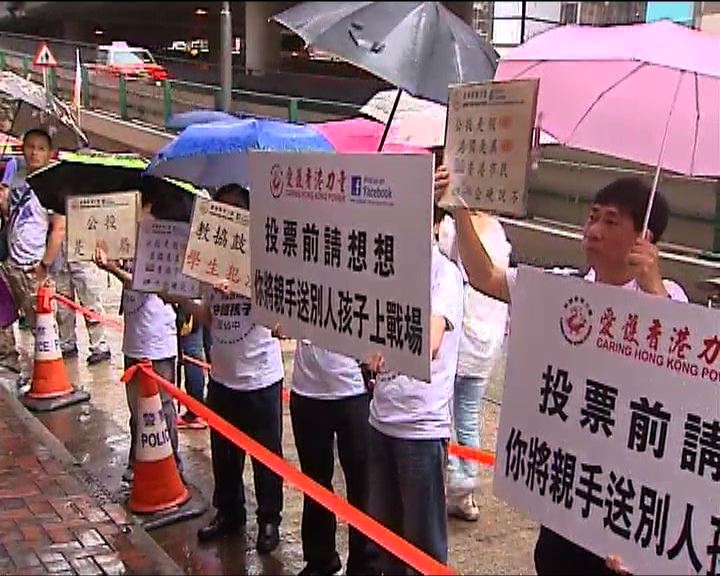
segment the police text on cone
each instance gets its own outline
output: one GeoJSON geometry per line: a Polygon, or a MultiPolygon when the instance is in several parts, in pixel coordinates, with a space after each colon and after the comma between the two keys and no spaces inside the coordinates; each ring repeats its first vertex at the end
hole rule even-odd
{"type": "Polygon", "coordinates": [[[175,462],[170,436],[167,427],[157,384],[151,376],[151,363],[143,363],[130,369],[123,378],[127,385],[139,385],[141,394],[138,400],[137,412],[139,416],[137,424],[137,435],[138,445],[133,468],[134,474],[129,506],[131,511],[139,513],[153,513],[169,509],[182,504],[191,497],[182,481],[175,462]]]}

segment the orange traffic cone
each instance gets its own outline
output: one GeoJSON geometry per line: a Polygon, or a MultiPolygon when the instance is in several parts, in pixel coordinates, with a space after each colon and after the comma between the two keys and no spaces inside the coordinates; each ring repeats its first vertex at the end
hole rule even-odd
{"type": "Polygon", "coordinates": [[[30,409],[36,411],[49,411],[88,400],[91,396],[87,392],[74,388],[69,381],[65,367],[59,343],[59,333],[51,303],[53,292],[51,288],[43,286],[38,289],[36,309],[37,316],[35,338],[34,364],[30,390],[20,398],[23,404],[30,409]]]}
{"type": "Polygon", "coordinates": [[[167,428],[157,382],[150,376],[151,364],[147,362],[133,367],[123,376],[123,381],[130,386],[130,380],[137,375],[140,388],[137,410],[138,417],[137,428],[137,447],[133,469],[134,474],[129,504],[130,511],[147,514],[163,511],[180,505],[189,500],[190,495],[181,478],[176,465],[169,432],[167,428]]]}

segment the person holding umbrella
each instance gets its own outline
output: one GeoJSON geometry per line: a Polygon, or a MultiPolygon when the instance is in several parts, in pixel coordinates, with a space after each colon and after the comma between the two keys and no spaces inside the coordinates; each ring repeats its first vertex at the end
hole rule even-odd
{"type": "MultiPolygon", "coordinates": [[[[599,282],[682,302],[689,302],[686,293],[678,283],[662,278],[657,245],[667,226],[669,214],[667,200],[658,192],[650,211],[647,232],[642,229],[652,190],[639,178],[623,177],[612,182],[596,193],[584,227],[582,245],[589,270],[585,277],[586,281],[599,282]]],[[[517,281],[517,270],[513,268],[506,269],[494,263],[476,233],[472,216],[466,208],[452,208],[457,230],[457,247],[470,283],[475,289],[489,296],[510,304],[517,281]]],[[[584,573],[601,574],[628,572],[618,557],[601,558],[546,527],[541,526],[534,557],[537,574],[573,574],[584,573]]],[[[446,195],[449,185],[449,171],[442,165],[436,173],[436,200],[440,200],[446,195]]]]}

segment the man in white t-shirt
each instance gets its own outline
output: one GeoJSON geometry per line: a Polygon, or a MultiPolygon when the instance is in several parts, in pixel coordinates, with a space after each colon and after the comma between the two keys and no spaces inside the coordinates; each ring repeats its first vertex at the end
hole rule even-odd
{"type": "MultiPolygon", "coordinates": [[[[590,269],[585,277],[587,281],[600,282],[682,302],[688,301],[685,291],[675,282],[663,279],[660,272],[659,253],[656,245],[667,227],[669,212],[667,201],[658,191],[649,218],[647,237],[643,237],[643,221],[651,194],[649,187],[639,178],[619,178],[602,189],[595,195],[584,229],[582,246],[590,269]]],[[[454,213],[457,229],[458,249],[470,282],[476,289],[492,297],[510,303],[517,283],[517,270],[496,266],[487,253],[475,231],[472,218],[467,209],[455,209],[454,213]]],[[[603,574],[624,571],[621,560],[615,557],[604,559],[542,526],[535,550],[535,566],[538,574],[603,574]]],[[[440,167],[436,174],[436,198],[442,198],[447,191],[450,176],[445,167],[440,167]]]]}
{"type": "MultiPolygon", "coordinates": [[[[378,374],[370,407],[370,457],[369,462],[370,490],[369,511],[379,522],[440,562],[446,563],[448,554],[445,481],[449,440],[452,434],[451,407],[457,365],[463,315],[463,281],[458,267],[442,254],[434,240],[431,264],[431,324],[429,332],[432,355],[430,383],[397,373],[382,371],[382,358],[376,357],[368,364],[378,374]]],[[[383,574],[404,574],[410,571],[406,564],[384,550],[379,555],[383,574]]],[[[434,225],[436,237],[441,217],[436,210],[434,225]]]]}
{"type": "MultiPolygon", "coordinates": [[[[368,509],[368,460],[369,410],[370,396],[357,360],[319,348],[308,342],[299,342],[295,354],[290,407],[294,437],[302,472],[331,491],[334,468],[334,448],[337,444],[338,457],[345,477],[347,499],[351,505],[363,511],[368,509]]],[[[343,567],[336,548],[336,519],[334,514],[305,495],[303,505],[301,533],[305,566],[300,575],[337,574],[343,567]]],[[[349,526],[348,558],[345,573],[349,575],[374,574],[377,557],[376,547],[368,538],[354,528],[349,526]]]]}
{"type": "MultiPolygon", "coordinates": [[[[183,298],[163,298],[178,304],[198,321],[209,327],[212,341],[210,374],[206,402],[210,409],[267,448],[282,458],[282,392],[284,371],[280,345],[269,329],[254,323],[250,318],[251,302],[249,298],[228,292],[226,282],[208,288],[201,302],[183,298]]],[[[198,531],[199,541],[208,541],[245,529],[246,515],[243,473],[246,453],[215,430],[211,430],[211,453],[215,486],[213,500],[217,513],[210,523],[198,531]]],[[[279,545],[279,528],[283,503],[283,483],[281,478],[261,463],[252,459],[257,506],[258,534],[255,548],[263,555],[271,552],[279,545]]],[[[231,184],[220,189],[215,197],[217,201],[248,209],[250,196],[245,188],[231,184]]]]}
{"type": "MultiPolygon", "coordinates": [[[[99,268],[110,273],[123,283],[122,302],[124,321],[123,342],[124,370],[144,360],[151,360],[154,372],[170,382],[175,382],[177,349],[176,314],[172,307],[161,300],[157,295],[138,292],[131,289],[133,261],[120,262],[109,260],[103,250],[99,248],[95,250],[94,261],[99,268]]],[[[130,483],[133,476],[132,469],[134,464],[137,439],[138,405],[140,394],[138,375],[126,384],[126,396],[130,413],[130,424],[131,440],[127,468],[122,478],[130,483]]],[[[176,409],[171,397],[160,387],[160,396],[165,419],[178,469],[182,472],[182,462],[179,455],[176,409]]],[[[142,195],[142,218],[152,218],[150,212],[152,206],[147,197],[142,195]]]]}

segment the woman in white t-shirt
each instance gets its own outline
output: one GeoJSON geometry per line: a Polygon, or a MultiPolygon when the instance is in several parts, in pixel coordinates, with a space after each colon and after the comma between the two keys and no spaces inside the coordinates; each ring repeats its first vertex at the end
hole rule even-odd
{"type": "MultiPolygon", "coordinates": [[[[212,341],[211,354],[212,361],[206,401],[210,409],[277,455],[282,456],[282,386],[284,373],[280,345],[269,329],[254,323],[250,320],[251,299],[227,291],[227,281],[208,288],[201,302],[183,298],[164,298],[180,305],[198,321],[209,327],[212,341]]],[[[246,518],[243,472],[246,453],[216,431],[211,429],[211,450],[215,486],[213,500],[217,513],[210,523],[198,531],[200,541],[208,541],[245,528],[246,518]]],[[[283,495],[282,479],[262,464],[252,459],[257,504],[258,534],[256,549],[263,555],[278,547],[283,495]]],[[[249,208],[249,192],[238,185],[229,185],[220,189],[215,197],[217,201],[243,208],[249,208]]]]}
{"type": "MultiPolygon", "coordinates": [[[[175,382],[177,349],[176,314],[171,306],[163,302],[158,295],[138,292],[131,290],[133,261],[120,262],[109,260],[103,250],[99,248],[95,250],[94,261],[98,267],[112,274],[123,283],[122,304],[124,319],[123,346],[125,370],[143,360],[151,360],[153,369],[158,374],[170,382],[175,382]]],[[[130,420],[131,442],[127,467],[122,479],[129,482],[133,479],[132,468],[134,463],[137,431],[137,405],[140,391],[138,381],[134,378],[125,386],[128,405],[131,415],[130,420]]],[[[170,396],[161,387],[160,395],[166,423],[178,468],[182,471],[182,465],[178,449],[177,416],[175,406],[170,396]]],[[[153,218],[150,213],[152,205],[147,197],[143,194],[141,219],[153,218]]]]}
{"type": "MultiPolygon", "coordinates": [[[[317,347],[307,342],[299,342],[295,355],[290,406],[294,437],[302,472],[331,491],[334,468],[334,447],[336,442],[340,463],[345,477],[347,498],[350,504],[363,511],[367,510],[368,491],[367,470],[370,397],[358,361],[317,347]]],[[[302,525],[301,529],[305,567],[299,574],[334,574],[340,572],[342,565],[336,547],[336,520],[335,515],[305,495],[303,503],[302,525]]],[[[350,526],[346,575],[375,573],[374,566],[377,556],[376,547],[361,533],[350,526]]]]}
{"type": "MultiPolygon", "coordinates": [[[[463,446],[479,448],[483,429],[483,411],[484,397],[491,374],[502,353],[502,347],[506,330],[508,309],[507,304],[487,296],[473,289],[468,282],[458,254],[454,220],[448,215],[442,221],[439,233],[439,246],[441,251],[459,266],[464,280],[463,290],[464,304],[463,323],[453,401],[453,439],[463,446]]],[[[448,514],[469,521],[477,521],[480,512],[474,498],[479,465],[472,461],[450,456],[448,470],[448,514]]],[[[494,263],[505,268],[509,266],[511,247],[500,221],[487,214],[480,214],[475,221],[475,229],[494,263]]]]}

